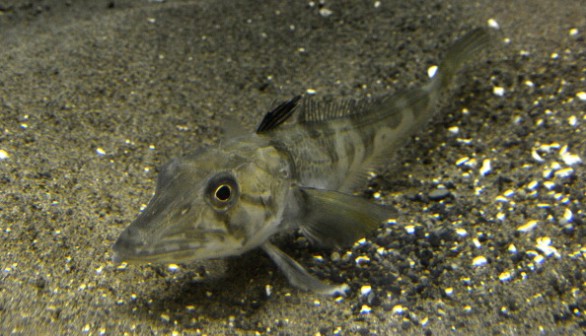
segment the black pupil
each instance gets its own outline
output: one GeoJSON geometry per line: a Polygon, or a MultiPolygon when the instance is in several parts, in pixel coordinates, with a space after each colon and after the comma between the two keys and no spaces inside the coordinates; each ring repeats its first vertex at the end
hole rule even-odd
{"type": "Polygon", "coordinates": [[[218,200],[222,201],[226,201],[230,198],[231,194],[231,188],[227,185],[223,185],[216,189],[215,195],[218,200]]]}

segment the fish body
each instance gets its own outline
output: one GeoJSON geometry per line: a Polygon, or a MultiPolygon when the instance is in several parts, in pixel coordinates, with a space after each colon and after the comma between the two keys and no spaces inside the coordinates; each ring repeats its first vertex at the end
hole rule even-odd
{"type": "Polygon", "coordinates": [[[426,85],[369,101],[334,104],[320,104],[305,101],[296,113],[300,97],[284,102],[268,113],[254,133],[228,139],[215,146],[202,147],[187,156],[173,159],[161,168],[155,194],[144,211],[122,233],[114,246],[114,261],[170,263],[185,263],[197,260],[235,256],[260,247],[273,259],[291,283],[298,288],[326,294],[343,293],[348,286],[327,284],[310,275],[302,266],[270,242],[272,236],[282,231],[298,229],[314,243],[328,247],[348,246],[379,226],[385,220],[397,216],[394,208],[375,204],[351,193],[365,181],[368,172],[389,158],[405,139],[423,126],[433,115],[436,104],[463,63],[488,45],[489,35],[485,29],[476,29],[454,44],[441,64],[435,77],[426,85]],[[284,123],[295,113],[298,119],[293,123],[284,123]]]}

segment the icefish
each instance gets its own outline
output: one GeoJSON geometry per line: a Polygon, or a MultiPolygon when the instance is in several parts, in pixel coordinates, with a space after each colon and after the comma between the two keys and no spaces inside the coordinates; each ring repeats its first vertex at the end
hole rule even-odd
{"type": "Polygon", "coordinates": [[[161,168],[155,194],[144,211],[122,233],[113,247],[115,262],[125,261],[135,263],[186,263],[196,260],[234,256],[258,247],[262,248],[283,272],[293,287],[325,294],[343,293],[349,287],[324,283],[308,273],[301,265],[270,242],[272,235],[287,230],[298,229],[311,241],[324,247],[340,247],[350,245],[397,213],[393,208],[372,203],[351,193],[365,182],[369,171],[389,158],[405,139],[418,130],[432,117],[439,98],[446,90],[461,65],[487,46],[490,36],[484,28],[469,33],[451,47],[433,79],[422,87],[362,102],[349,102],[341,104],[301,104],[294,123],[282,124],[293,115],[300,97],[296,97],[280,105],[266,115],[254,133],[225,140],[215,147],[203,147],[184,157],[173,159],[161,168]]]}

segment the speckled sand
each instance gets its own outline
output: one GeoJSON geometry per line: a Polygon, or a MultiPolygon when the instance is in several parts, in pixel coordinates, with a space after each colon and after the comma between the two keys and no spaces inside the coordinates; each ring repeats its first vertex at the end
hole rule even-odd
{"type": "Polygon", "coordinates": [[[40,1],[5,1],[0,3],[0,334],[122,335],[216,334],[331,335],[403,334],[408,335],[579,335],[586,327],[586,225],[585,221],[586,99],[586,7],[583,0],[553,1],[465,0],[441,1],[289,1],[40,1]],[[236,119],[252,130],[273,102],[304,92],[335,98],[372,96],[423,83],[451,42],[476,26],[500,26],[499,44],[464,70],[436,120],[397,155],[363,191],[372,201],[394,204],[403,214],[349,250],[327,251],[312,248],[299,236],[284,237],[276,243],[323,279],[350,284],[352,291],[346,298],[322,297],[292,289],[270,260],[259,251],[225,261],[202,262],[195,265],[151,266],[112,265],[111,244],[153,194],[158,165],[203,143],[217,142],[224,117],[236,119]]]}

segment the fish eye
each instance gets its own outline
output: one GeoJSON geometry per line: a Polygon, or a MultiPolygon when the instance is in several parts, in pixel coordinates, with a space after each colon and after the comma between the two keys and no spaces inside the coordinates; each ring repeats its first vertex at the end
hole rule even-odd
{"type": "Polygon", "coordinates": [[[226,184],[223,184],[218,187],[215,192],[215,197],[218,201],[223,202],[225,202],[229,200],[231,196],[232,191],[230,186],[226,184]]]}
{"type": "Polygon", "coordinates": [[[222,211],[226,210],[235,203],[238,197],[239,190],[238,189],[238,185],[234,177],[229,173],[220,173],[212,177],[209,181],[205,193],[208,201],[215,209],[222,211]]]}

